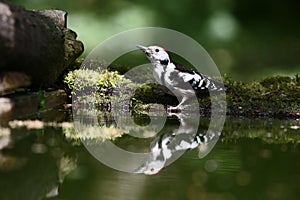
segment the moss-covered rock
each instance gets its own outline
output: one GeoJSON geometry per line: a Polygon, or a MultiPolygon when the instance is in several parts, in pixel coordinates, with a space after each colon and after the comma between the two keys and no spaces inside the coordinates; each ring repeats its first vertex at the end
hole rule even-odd
{"type": "Polygon", "coordinates": [[[127,79],[124,75],[120,75],[117,71],[82,69],[71,71],[64,77],[64,82],[67,86],[67,90],[72,94],[74,102],[92,102],[98,108],[102,108],[106,109],[112,105],[109,105],[113,100],[116,106],[121,107],[130,107],[132,110],[136,106],[143,104],[155,103],[166,104],[176,104],[176,98],[166,93],[164,88],[158,84],[152,83],[137,83],[127,79]],[[129,105],[123,105],[127,103],[129,105]]]}
{"type": "Polygon", "coordinates": [[[226,76],[224,81],[229,87],[226,93],[227,97],[228,112],[232,115],[246,115],[262,117],[300,117],[300,83],[297,75],[294,77],[284,77],[280,76],[270,77],[266,78],[259,82],[254,81],[249,83],[245,83],[234,81],[226,76]]]}
{"type": "MultiPolygon", "coordinates": [[[[227,76],[223,77],[224,84],[228,87],[226,92],[227,114],[237,116],[268,117],[285,117],[300,118],[300,83],[298,75],[292,77],[286,77],[278,76],[266,78],[259,82],[255,81],[247,83],[233,80],[227,76]]],[[[126,78],[115,71],[104,70],[103,72],[86,69],[80,69],[69,73],[65,78],[65,82],[69,88],[73,90],[73,94],[79,91],[83,91],[89,88],[95,92],[79,99],[80,101],[87,97],[91,101],[98,105],[102,105],[111,102],[113,96],[117,99],[113,99],[121,104],[127,102],[129,108],[133,109],[136,107],[141,108],[143,104],[156,103],[166,105],[175,105],[179,102],[175,97],[167,93],[164,87],[158,84],[150,83],[137,84],[126,78]]],[[[211,98],[208,92],[205,92],[198,97],[201,110],[205,113],[209,113],[211,105],[211,98]]]]}
{"type": "Polygon", "coordinates": [[[105,107],[111,102],[111,98],[113,90],[116,86],[117,83],[123,81],[123,76],[116,72],[110,72],[106,70],[102,72],[88,69],[80,69],[71,71],[65,76],[64,83],[66,83],[72,94],[75,101],[80,102],[93,102],[96,106],[105,107]]]}

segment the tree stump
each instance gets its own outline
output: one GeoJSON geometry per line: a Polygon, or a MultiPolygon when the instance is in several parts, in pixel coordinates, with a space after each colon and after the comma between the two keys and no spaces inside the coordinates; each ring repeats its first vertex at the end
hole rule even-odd
{"type": "MultiPolygon", "coordinates": [[[[15,81],[19,81],[20,72],[24,77],[28,76],[33,87],[46,87],[54,83],[62,73],[83,51],[83,45],[81,41],[76,40],[77,34],[66,27],[66,20],[67,12],[60,10],[47,10],[43,11],[27,10],[25,8],[0,2],[0,75],[0,92],[7,90],[1,86],[2,77],[9,73],[12,80],[14,79],[11,75],[17,72],[18,75],[15,79],[15,81]]],[[[28,85],[28,81],[25,77],[26,81],[25,85],[28,85]]],[[[22,86],[22,82],[15,85],[22,86]]]]}

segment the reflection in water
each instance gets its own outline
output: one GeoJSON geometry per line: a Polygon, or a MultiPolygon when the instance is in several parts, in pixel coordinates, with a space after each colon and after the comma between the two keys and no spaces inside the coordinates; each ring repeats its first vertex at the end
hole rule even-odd
{"type": "Polygon", "coordinates": [[[49,128],[38,129],[30,130],[22,128],[18,129],[9,129],[9,132],[0,132],[0,199],[43,199],[46,197],[53,197],[58,195],[58,187],[63,181],[66,175],[76,167],[77,163],[74,152],[70,151],[72,145],[67,141],[66,141],[61,133],[61,129],[49,128]]]}
{"type": "Polygon", "coordinates": [[[185,151],[197,148],[199,152],[198,156],[200,159],[204,157],[210,152],[217,141],[221,133],[211,128],[207,131],[199,130],[199,115],[196,113],[188,113],[184,112],[178,113],[168,113],[169,117],[160,116],[161,112],[153,112],[149,113],[150,120],[146,119],[149,123],[141,126],[136,124],[132,118],[133,115],[125,112],[114,116],[112,112],[99,111],[97,114],[81,115],[75,115],[74,121],[75,129],[79,137],[85,146],[94,157],[104,164],[112,168],[122,171],[133,173],[143,173],[149,175],[157,174],[162,169],[172,163],[183,155],[185,151]],[[122,136],[130,136],[141,140],[145,138],[151,139],[150,146],[145,146],[141,148],[134,148],[141,152],[134,152],[128,149],[124,150],[111,142],[122,136]],[[174,122],[174,116],[180,124],[170,130],[164,129],[166,119],[172,119],[174,122]]]}
{"type": "MultiPolygon", "coordinates": [[[[295,120],[284,121],[268,119],[227,118],[222,137],[214,146],[214,138],[209,142],[183,154],[178,160],[153,177],[140,174],[124,173],[107,167],[92,157],[90,153],[81,145],[70,138],[64,137],[65,129],[46,127],[40,130],[30,130],[23,128],[2,129],[0,133],[0,199],[43,199],[50,196],[54,199],[117,199],[143,200],[162,199],[206,199],[210,200],[219,199],[229,200],[236,199],[299,199],[299,170],[300,166],[299,153],[299,121],[295,120]],[[215,149],[205,156],[205,148],[210,149],[212,145],[215,149]],[[196,159],[200,155],[201,159],[196,159]]],[[[146,139],[132,137],[125,133],[113,142],[125,149],[130,149],[133,145],[136,150],[148,150],[151,144],[154,145],[159,138],[169,138],[173,141],[183,137],[187,141],[192,138],[179,132],[184,127],[188,128],[190,124],[196,123],[192,116],[169,116],[163,130],[156,136],[146,139]],[[178,138],[171,136],[174,132],[178,134],[178,138]]],[[[198,128],[194,128],[200,133],[205,133],[197,129],[206,129],[209,119],[202,118],[198,128]]],[[[119,128],[120,123],[104,124],[104,118],[98,118],[104,126],[119,128]]],[[[111,119],[109,113],[107,113],[107,119],[111,119]]],[[[181,144],[173,142],[175,147],[181,144]]],[[[192,144],[187,142],[188,146],[192,144]]]]}
{"type": "Polygon", "coordinates": [[[177,159],[187,150],[194,149],[199,147],[199,157],[201,158],[208,154],[218,139],[221,133],[213,133],[211,132],[205,135],[202,133],[198,132],[197,127],[198,123],[195,124],[195,121],[191,120],[194,115],[188,115],[172,113],[172,115],[177,117],[180,123],[179,129],[175,130],[168,134],[162,134],[155,137],[151,143],[150,147],[151,151],[146,161],[139,168],[134,171],[136,173],[143,173],[148,175],[152,175],[157,173],[166,166],[177,159]]]}

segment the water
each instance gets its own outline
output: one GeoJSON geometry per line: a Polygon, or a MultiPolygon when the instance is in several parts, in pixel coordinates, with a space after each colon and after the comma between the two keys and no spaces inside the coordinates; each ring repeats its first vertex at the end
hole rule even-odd
{"type": "MultiPolygon", "coordinates": [[[[224,200],[247,199],[299,199],[300,193],[300,181],[299,121],[291,120],[232,118],[227,117],[222,135],[218,138],[209,140],[208,144],[213,148],[206,154],[206,150],[201,149],[203,145],[196,146],[193,150],[189,150],[181,155],[181,151],[174,150],[178,146],[178,142],[174,142],[172,153],[180,152],[178,158],[154,175],[135,174],[122,172],[111,168],[98,161],[79,140],[74,139],[67,123],[63,124],[45,123],[43,128],[29,129],[12,124],[10,128],[2,128],[0,138],[0,199],[93,199],[115,200],[120,199],[125,200],[170,199],[174,200],[179,199],[220,199],[224,200]]],[[[134,138],[125,134],[114,140],[114,144],[124,149],[138,151],[149,151],[155,137],[148,139],[134,138]]],[[[160,134],[163,138],[171,138],[173,142],[179,139],[166,134],[174,132],[181,125],[179,119],[175,117],[168,117],[160,134]]],[[[203,118],[197,131],[205,130],[208,126],[209,119],[203,118]]],[[[140,119],[140,123],[145,122],[144,116],[136,116],[135,122],[140,119]]],[[[186,127],[178,130],[191,130],[186,127]]]]}

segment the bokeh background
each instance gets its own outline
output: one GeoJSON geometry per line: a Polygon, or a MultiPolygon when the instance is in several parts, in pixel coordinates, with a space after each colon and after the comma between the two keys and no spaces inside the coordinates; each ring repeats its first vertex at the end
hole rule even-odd
{"type": "Polygon", "coordinates": [[[294,0],[287,0],[283,1],[277,0],[194,0],[177,1],[171,0],[74,0],[66,1],[58,0],[10,0],[11,3],[24,6],[28,9],[49,9],[56,8],[66,10],[68,14],[68,27],[77,32],[79,39],[85,44],[85,51],[83,56],[88,54],[97,44],[116,33],[134,28],[153,26],[169,28],[179,31],[197,40],[209,53],[216,63],[221,73],[226,74],[236,80],[248,81],[261,79],[271,75],[294,75],[300,72],[300,1],[294,0]]]}

